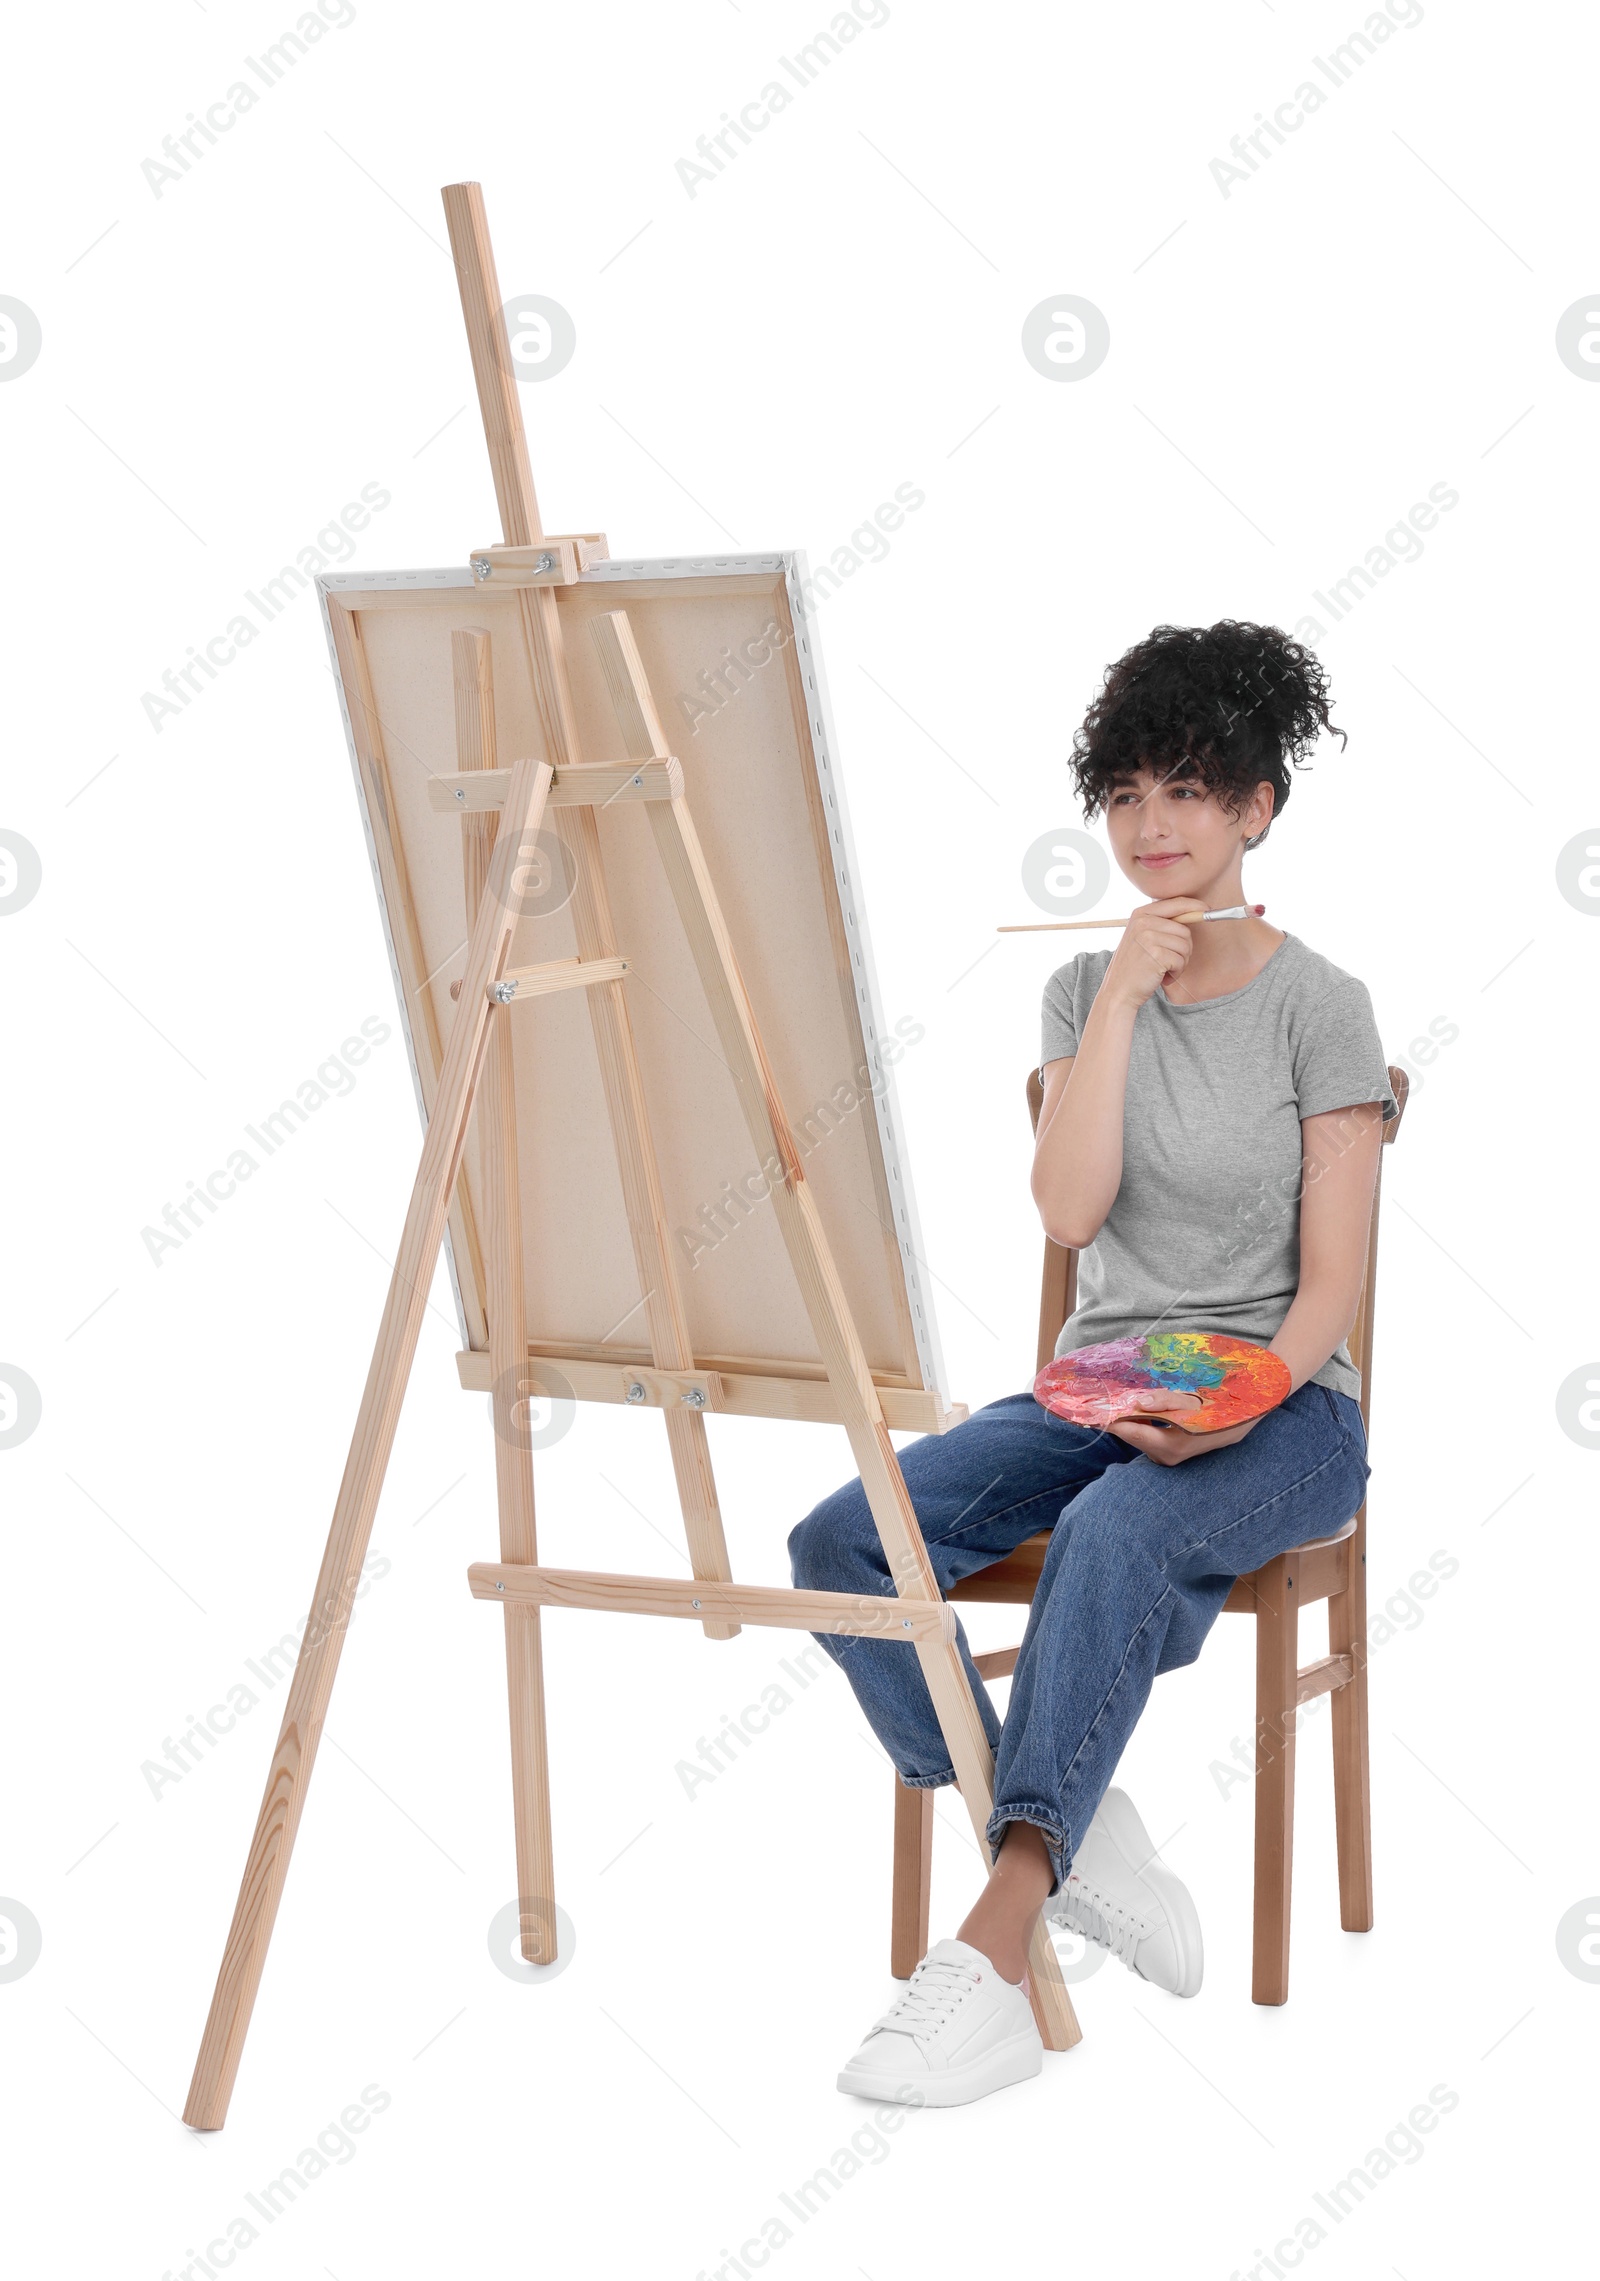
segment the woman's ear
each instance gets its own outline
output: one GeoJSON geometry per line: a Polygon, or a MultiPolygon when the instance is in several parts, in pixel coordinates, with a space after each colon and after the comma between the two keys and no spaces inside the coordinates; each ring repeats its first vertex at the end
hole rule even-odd
{"type": "Polygon", "coordinates": [[[1257,786],[1250,805],[1250,811],[1253,815],[1264,806],[1265,812],[1254,831],[1243,841],[1243,848],[1248,852],[1260,846],[1266,837],[1274,817],[1276,801],[1275,788],[1265,780],[1257,786]]]}

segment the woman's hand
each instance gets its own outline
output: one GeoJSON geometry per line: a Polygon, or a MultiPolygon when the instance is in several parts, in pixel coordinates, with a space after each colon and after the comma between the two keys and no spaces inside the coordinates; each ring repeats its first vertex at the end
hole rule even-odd
{"type": "Polygon", "coordinates": [[[1194,948],[1194,928],[1175,914],[1203,912],[1205,905],[1191,895],[1154,901],[1135,908],[1123,930],[1101,985],[1101,992],[1137,1009],[1161,986],[1172,981],[1188,963],[1194,948]]]}
{"type": "MultiPolygon", "coordinates": [[[[1180,1428],[1143,1424],[1122,1418],[1105,1429],[1162,1465],[1174,1465],[1210,1450],[1225,1447],[1244,1439],[1258,1421],[1255,1417],[1214,1433],[1196,1436],[1180,1428]]],[[[1173,1389],[1154,1389],[1130,1398],[1139,1409],[1155,1415],[1178,1414],[1202,1407],[1199,1397],[1173,1389]]]]}

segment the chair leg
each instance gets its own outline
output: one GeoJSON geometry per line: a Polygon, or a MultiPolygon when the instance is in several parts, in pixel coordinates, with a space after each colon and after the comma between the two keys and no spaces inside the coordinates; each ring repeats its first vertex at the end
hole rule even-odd
{"type": "Polygon", "coordinates": [[[1255,1575],[1257,1610],[1257,1678],[1254,1907],[1252,1997],[1258,2004],[1281,2004],[1287,2000],[1292,1873],[1295,1732],[1298,1683],[1298,1584],[1296,1555],[1286,1553],[1270,1562],[1255,1575]]]}
{"type": "Polygon", "coordinates": [[[1351,1656],[1353,1678],[1333,1693],[1331,1705],[1333,1764],[1341,1923],[1346,1930],[1368,1931],[1374,1924],[1372,1870],[1367,1662],[1364,1575],[1360,1554],[1353,1549],[1351,1586],[1329,1601],[1329,1651],[1351,1656]]]}
{"type": "Polygon", "coordinates": [[[934,1796],[932,1789],[904,1784],[895,1774],[895,1800],[891,1953],[891,1976],[907,1980],[928,1948],[934,1796]]]}

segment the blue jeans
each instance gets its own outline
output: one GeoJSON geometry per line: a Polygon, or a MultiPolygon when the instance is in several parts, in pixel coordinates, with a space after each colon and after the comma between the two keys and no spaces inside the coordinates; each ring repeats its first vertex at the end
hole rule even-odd
{"type": "MultiPolygon", "coordinates": [[[[1052,1535],[1014,1674],[1005,1722],[998,1719],[958,1623],[958,1645],[996,1761],[988,1843],[996,1850],[1008,1821],[1029,1821],[1043,1832],[1058,1887],[1109,1783],[1157,1674],[1194,1662],[1236,1579],[1284,1551],[1340,1529],[1361,1507],[1370,1473],[1360,1406],[1353,1398],[1308,1380],[1238,1442],[1165,1467],[1111,1433],[1071,1424],[1047,1411],[1027,1391],[993,1402],[944,1435],[923,1436],[899,1458],[940,1593],[1045,1529],[1052,1535]]],[[[956,1779],[914,1648],[858,1635],[814,1634],[840,1667],[905,1783],[938,1787],[956,1779]]],[[[856,1594],[894,1591],[860,1479],[827,1496],[788,1537],[794,1586],[856,1594]]]]}

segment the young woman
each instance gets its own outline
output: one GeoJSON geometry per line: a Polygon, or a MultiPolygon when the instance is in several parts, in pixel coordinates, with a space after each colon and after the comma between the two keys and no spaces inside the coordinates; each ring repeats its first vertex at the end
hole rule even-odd
{"type": "MultiPolygon", "coordinates": [[[[1082,952],[1051,976],[1043,997],[1043,1093],[1031,1186],[1047,1235],[1080,1251],[1077,1302],[1055,1352],[1164,1329],[1220,1331],[1272,1348],[1290,1368],[1292,1392],[1261,1418],[1201,1437],[1154,1422],[1198,1399],[1165,1391],[1140,1397],[1152,1419],[1092,1431],[1053,1416],[1024,1389],[904,1451],[902,1467],[941,1591],[1048,1528],[1050,1544],[1001,1724],[958,1627],[960,1650],[996,1758],[989,1881],[954,1938],[937,1941],[838,2078],[840,2089],[874,2099],[959,2104],[1041,2070],[1042,2048],[1024,1986],[1026,1950],[1041,1907],[1174,1994],[1193,1995],[1201,1979],[1200,1925],[1186,1888],[1158,1859],[1130,1800],[1107,1786],[1158,1674],[1194,1661],[1237,1576],[1349,1520],[1369,1481],[1358,1376],[1345,1343],[1359,1299],[1382,1125],[1397,1112],[1366,986],[1294,935],[1258,917],[1194,924],[1199,913],[1246,902],[1241,865],[1289,799],[1290,773],[1329,722],[1326,677],[1316,657],[1276,628],[1225,620],[1207,629],[1160,626],[1112,667],[1073,744],[1074,785],[1090,821],[1103,811],[1116,863],[1146,900],[1109,948],[1082,952]]],[[[955,1779],[915,1656],[883,1640],[816,1634],[841,1667],[904,1781],[929,1788],[955,1779]]],[[[797,1587],[887,1593],[892,1582],[859,1480],[820,1503],[788,1540],[797,1587]]]]}

